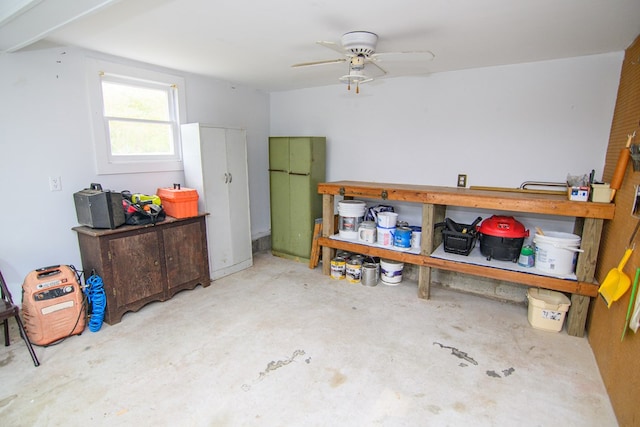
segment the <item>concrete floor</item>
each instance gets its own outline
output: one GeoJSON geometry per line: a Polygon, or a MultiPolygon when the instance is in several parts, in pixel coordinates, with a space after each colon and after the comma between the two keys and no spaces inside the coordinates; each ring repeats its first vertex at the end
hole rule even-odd
{"type": "Polygon", "coordinates": [[[149,304],[137,313],[126,313],[121,323],[72,337],[58,346],[35,348],[43,365],[35,369],[14,324],[11,347],[0,347],[0,424],[8,426],[78,426],[83,424],[117,426],[372,426],[613,426],[617,423],[587,339],[533,329],[527,322],[527,308],[435,287],[430,301],[417,299],[417,283],[405,280],[398,286],[379,285],[371,288],[331,279],[304,265],[262,253],[257,254],[252,268],[215,282],[211,287],[182,292],[168,302],[149,304]]]}

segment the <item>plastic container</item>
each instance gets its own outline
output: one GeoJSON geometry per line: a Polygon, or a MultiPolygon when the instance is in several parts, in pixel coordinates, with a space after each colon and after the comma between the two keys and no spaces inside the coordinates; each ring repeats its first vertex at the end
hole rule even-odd
{"type": "Polygon", "coordinates": [[[365,243],[371,244],[375,243],[377,238],[376,227],[375,223],[372,221],[365,221],[360,224],[358,231],[358,240],[365,243]]]}
{"type": "Polygon", "coordinates": [[[399,284],[402,280],[402,273],[404,265],[403,263],[397,261],[380,259],[380,278],[383,283],[389,285],[395,285],[399,284]]]}
{"type": "Polygon", "coordinates": [[[522,249],[518,261],[518,265],[525,267],[533,267],[535,264],[535,260],[534,249],[530,245],[526,245],[522,247],[522,249]]]}
{"type": "Polygon", "coordinates": [[[563,327],[566,314],[571,304],[569,298],[565,295],[559,292],[544,289],[534,288],[529,288],[527,292],[527,297],[529,302],[528,313],[528,320],[532,327],[543,330],[557,332],[561,331],[563,327]]]}
{"type": "Polygon", "coordinates": [[[591,198],[592,202],[611,203],[611,193],[612,189],[610,188],[610,184],[606,183],[601,184],[591,184],[592,191],[591,194],[591,198]]]}
{"type": "Polygon", "coordinates": [[[377,226],[380,228],[395,228],[397,223],[398,214],[394,212],[379,212],[377,216],[377,226]]]}
{"type": "Polygon", "coordinates": [[[364,201],[352,200],[345,200],[338,202],[339,226],[339,235],[344,238],[351,239],[358,239],[358,231],[359,225],[363,222],[366,206],[364,201]]]}
{"type": "Polygon", "coordinates": [[[162,206],[166,213],[168,215],[175,218],[184,218],[198,216],[198,194],[195,189],[185,188],[181,188],[180,184],[174,184],[174,188],[158,188],[156,193],[160,198],[162,202],[162,206]]]}
{"type": "Polygon", "coordinates": [[[538,270],[557,275],[571,275],[575,270],[577,254],[580,250],[581,237],[577,235],[563,232],[545,231],[545,235],[536,234],[533,241],[535,245],[535,265],[538,270]]]}
{"type": "Polygon", "coordinates": [[[377,240],[377,244],[382,246],[389,247],[393,246],[394,240],[395,228],[387,228],[377,227],[376,234],[377,240]]]}

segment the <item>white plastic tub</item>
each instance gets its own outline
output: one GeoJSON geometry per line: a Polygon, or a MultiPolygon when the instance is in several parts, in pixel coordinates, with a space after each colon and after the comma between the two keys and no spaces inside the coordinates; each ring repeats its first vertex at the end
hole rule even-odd
{"type": "Polygon", "coordinates": [[[565,295],[559,292],[537,288],[529,288],[527,292],[527,297],[529,302],[528,313],[528,320],[532,327],[543,330],[558,332],[562,330],[566,313],[571,305],[569,298],[565,295]]]}

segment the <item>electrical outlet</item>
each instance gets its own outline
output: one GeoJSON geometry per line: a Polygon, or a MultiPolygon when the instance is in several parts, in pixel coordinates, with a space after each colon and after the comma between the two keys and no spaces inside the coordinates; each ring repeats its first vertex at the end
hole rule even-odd
{"type": "Polygon", "coordinates": [[[467,175],[465,174],[458,174],[457,182],[457,186],[460,187],[466,187],[467,181],[467,175]]]}
{"type": "Polygon", "coordinates": [[[61,181],[61,177],[59,176],[50,176],[49,179],[49,183],[50,191],[61,191],[62,189],[61,181]]]}

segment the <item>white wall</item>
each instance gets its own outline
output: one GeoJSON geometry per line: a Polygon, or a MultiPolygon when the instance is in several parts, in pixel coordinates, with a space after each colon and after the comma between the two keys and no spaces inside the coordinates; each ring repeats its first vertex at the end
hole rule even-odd
{"type": "MultiPolygon", "coordinates": [[[[102,183],[103,188],[117,191],[128,189],[135,192],[154,193],[159,186],[167,186],[184,180],[183,172],[110,175],[96,175],[83,60],[87,52],[72,48],[49,48],[0,55],[0,170],[1,183],[4,187],[2,207],[0,211],[0,269],[9,285],[15,300],[20,301],[20,286],[25,276],[33,269],[51,264],[72,264],[81,269],[81,264],[76,234],[70,229],[77,225],[73,194],[94,182],[102,183]],[[48,181],[49,176],[62,176],[62,192],[50,192],[48,181]]],[[[186,78],[187,120],[247,129],[252,226],[252,235],[265,235],[270,228],[268,214],[268,178],[269,94],[208,78],[172,71],[186,78]]],[[[162,71],[168,70],[97,54],[99,57],[162,71]]]]}
{"type": "MultiPolygon", "coordinates": [[[[360,95],[347,91],[345,84],[271,94],[271,135],[323,135],[327,137],[327,179],[455,186],[458,173],[468,174],[468,185],[515,187],[528,180],[563,182],[568,174],[587,174],[594,168],[596,179],[601,179],[616,97],[623,52],[577,58],[440,73],[422,77],[390,78],[362,85],[360,95]]],[[[450,216],[460,220],[474,219],[476,214],[458,210],[450,216]]],[[[399,207],[411,218],[416,214],[414,209],[399,207]]]]}
{"type": "MultiPolygon", "coordinates": [[[[468,173],[470,185],[518,186],[524,180],[563,181],[567,173],[586,173],[595,168],[597,178],[601,177],[623,52],[572,59],[435,74],[427,77],[389,79],[364,85],[361,94],[348,93],[343,85],[269,94],[218,80],[176,72],[186,77],[187,120],[247,129],[252,227],[253,238],[269,233],[268,135],[325,135],[328,139],[328,180],[342,179],[454,186],[458,173],[468,173]]],[[[21,281],[34,268],[57,263],[81,265],[76,236],[71,228],[77,224],[72,195],[92,182],[101,182],[104,188],[148,192],[183,179],[182,172],[154,174],[96,175],[83,62],[85,51],[71,48],[51,48],[0,55],[0,177],[5,188],[0,218],[0,268],[18,301],[21,281]],[[48,176],[62,176],[62,192],[49,192],[48,176]]],[[[457,219],[475,214],[457,211],[457,219]]]]}

